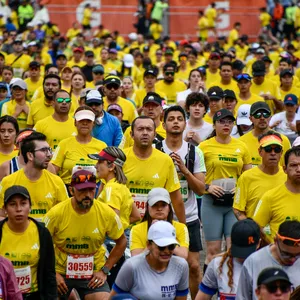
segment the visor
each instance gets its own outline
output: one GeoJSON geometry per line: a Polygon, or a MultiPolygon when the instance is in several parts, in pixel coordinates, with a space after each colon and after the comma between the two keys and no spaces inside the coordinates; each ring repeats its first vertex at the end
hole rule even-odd
{"type": "Polygon", "coordinates": [[[260,140],[260,147],[264,147],[263,148],[270,145],[278,145],[282,147],[283,147],[282,141],[278,136],[274,135],[270,135],[265,137],[260,140]]]}
{"type": "Polygon", "coordinates": [[[116,165],[123,167],[124,163],[124,161],[109,154],[103,150],[98,154],[90,154],[87,156],[91,159],[96,160],[106,160],[112,162],[116,165]]]}
{"type": "Polygon", "coordinates": [[[85,120],[89,120],[93,122],[95,121],[95,115],[92,111],[86,110],[80,110],[82,111],[78,111],[74,116],[75,120],[78,121],[85,120]]]}

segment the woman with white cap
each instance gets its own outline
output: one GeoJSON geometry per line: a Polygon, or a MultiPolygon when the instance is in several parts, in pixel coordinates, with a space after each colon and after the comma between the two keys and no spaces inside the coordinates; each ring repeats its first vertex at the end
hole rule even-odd
{"type": "Polygon", "coordinates": [[[140,71],[135,65],[134,62],[134,58],[132,54],[125,54],[123,58],[123,61],[121,69],[121,78],[123,78],[126,76],[130,76],[133,80],[135,85],[139,86],[142,80],[142,75],[143,75],[140,71]]]}
{"type": "Polygon", "coordinates": [[[72,170],[74,166],[94,166],[94,162],[92,159],[88,158],[88,154],[93,153],[97,153],[107,146],[105,143],[92,137],[92,130],[94,125],[95,119],[95,115],[93,111],[90,107],[86,106],[80,106],[76,111],[74,116],[75,120],[75,125],[77,129],[77,136],[73,136],[65,139],[60,142],[57,147],[54,154],[51,162],[54,167],[56,173],[60,172],[60,176],[68,188],[71,181],[72,170]]]}
{"type": "Polygon", "coordinates": [[[166,299],[187,300],[189,282],[188,278],[189,270],[186,260],[180,257],[173,255],[178,243],[176,236],[176,230],[168,221],[157,221],[151,225],[148,232],[147,247],[147,251],[126,261],[119,272],[111,292],[111,297],[117,294],[122,294],[129,293],[139,299],[148,300],[161,300],[166,299]]]}
{"type": "Polygon", "coordinates": [[[141,223],[132,227],[130,237],[130,245],[131,255],[135,256],[147,250],[147,233],[151,225],[156,222],[161,220],[166,221],[173,225],[176,230],[176,237],[178,241],[179,246],[174,250],[174,254],[181,257],[187,259],[189,246],[189,234],[186,225],[173,220],[173,212],[169,193],[166,189],[162,188],[154,188],[148,193],[147,197],[146,212],[141,223]]]}
{"type": "Polygon", "coordinates": [[[231,131],[231,136],[235,138],[239,138],[241,136],[245,134],[253,129],[253,125],[249,117],[250,117],[250,111],[251,105],[249,104],[244,104],[239,107],[237,114],[236,126],[234,126],[232,132],[231,131]]]}

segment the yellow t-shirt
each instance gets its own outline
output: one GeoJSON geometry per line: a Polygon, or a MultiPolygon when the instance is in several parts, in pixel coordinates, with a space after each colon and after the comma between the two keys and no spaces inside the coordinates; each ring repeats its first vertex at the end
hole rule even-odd
{"type": "Polygon", "coordinates": [[[54,109],[53,106],[45,101],[44,97],[42,98],[36,99],[31,105],[27,121],[27,124],[33,126],[39,121],[42,120],[47,117],[52,115],[54,113],[54,109]]]}
{"type": "MultiPolygon", "coordinates": [[[[130,235],[130,246],[129,246],[131,251],[137,249],[145,249],[147,245],[148,223],[149,222],[145,221],[132,227],[130,235]]],[[[176,239],[181,247],[185,247],[188,248],[189,246],[189,234],[186,225],[182,223],[176,221],[172,221],[172,225],[175,227],[176,233],[176,239]]]]}
{"type": "Polygon", "coordinates": [[[113,178],[106,183],[101,193],[98,198],[98,200],[102,201],[111,207],[120,211],[119,216],[122,223],[123,228],[126,229],[130,226],[130,217],[132,210],[132,206],[133,202],[132,196],[129,190],[125,184],[120,184],[113,178]]]}
{"type": "MultiPolygon", "coordinates": [[[[143,106],[143,101],[147,94],[146,90],[144,89],[139,89],[135,91],[132,97],[132,99],[135,103],[137,108],[139,108],[143,106]]],[[[160,97],[167,101],[167,97],[164,92],[163,92],[159,90],[155,90],[156,93],[160,95],[160,97]]]]}
{"type": "Polygon", "coordinates": [[[293,193],[289,191],[284,183],[265,193],[259,201],[255,210],[253,218],[262,228],[269,224],[270,226],[270,235],[267,234],[267,237],[272,243],[275,235],[278,231],[280,224],[287,220],[300,220],[300,203],[299,201],[300,197],[300,193],[293,193]]]}
{"type": "MultiPolygon", "coordinates": [[[[119,146],[119,148],[124,149],[130,147],[131,147],[134,145],[134,141],[130,134],[131,132],[131,127],[128,127],[125,131],[122,138],[121,142],[119,146]]],[[[156,133],[163,137],[165,140],[166,136],[166,132],[162,125],[162,123],[161,121],[159,125],[156,129],[156,133]]]]}
{"type": "Polygon", "coordinates": [[[261,22],[261,26],[264,27],[270,25],[270,22],[272,18],[267,12],[264,12],[260,14],[259,18],[261,22]]]}
{"type": "MultiPolygon", "coordinates": [[[[294,75],[293,78],[293,82],[292,87],[296,87],[299,88],[300,86],[300,81],[297,76],[294,75]]],[[[277,84],[278,87],[280,87],[281,83],[280,85],[280,76],[278,75],[274,75],[274,76],[269,79],[273,81],[277,84]]]]}
{"type": "MultiPolygon", "coordinates": [[[[2,116],[7,115],[13,116],[14,113],[16,109],[17,102],[15,100],[11,100],[3,104],[1,114],[2,116]]],[[[18,115],[17,120],[19,127],[20,130],[27,128],[27,114],[24,112],[22,112],[22,113],[18,115]]],[[[30,115],[31,106],[30,102],[26,101],[26,103],[29,108],[29,113],[30,115]]]]}
{"type": "Polygon", "coordinates": [[[73,58],[71,60],[67,62],[67,66],[71,68],[74,66],[79,66],[81,68],[86,65],[86,62],[82,60],[78,62],[75,62],[73,58]]]}
{"type": "Polygon", "coordinates": [[[176,104],[177,93],[180,92],[181,92],[187,89],[187,86],[181,81],[175,79],[173,83],[171,84],[167,84],[162,80],[158,81],[155,85],[155,89],[159,90],[164,92],[167,98],[167,104],[169,105],[176,104]]]}
{"type": "Polygon", "coordinates": [[[104,242],[107,234],[111,239],[116,240],[120,238],[124,231],[120,219],[117,215],[107,204],[94,200],[93,204],[89,212],[82,214],[78,214],[74,209],[71,202],[71,198],[67,200],[51,209],[44,218],[45,223],[52,236],[55,250],[56,262],[56,272],[65,275],[67,266],[67,254],[88,255],[94,255],[94,271],[99,273],[105,262],[105,256],[101,246],[104,242]]]}
{"type": "Polygon", "coordinates": [[[238,180],[237,185],[233,207],[241,211],[246,212],[246,217],[252,218],[256,207],[257,203],[266,192],[279,185],[286,181],[286,175],[281,167],[277,173],[273,175],[270,175],[263,172],[259,167],[256,167],[246,171],[242,174],[238,180]]]}
{"type": "Polygon", "coordinates": [[[131,192],[137,207],[142,215],[145,213],[145,207],[147,199],[147,195],[152,188],[158,187],[162,187],[168,190],[169,193],[173,192],[180,189],[180,184],[174,164],[171,158],[167,155],[158,150],[153,148],[150,157],[146,159],[139,159],[134,153],[132,147],[123,150],[127,158],[123,168],[123,170],[127,178],[127,185],[131,192]]]}
{"type": "Polygon", "coordinates": [[[83,12],[83,14],[82,25],[86,25],[84,26],[90,25],[91,15],[92,17],[92,10],[89,8],[85,8],[83,12]]]}
{"type": "Polygon", "coordinates": [[[218,86],[224,90],[229,89],[235,92],[236,96],[239,94],[239,91],[236,81],[234,81],[233,78],[230,82],[230,84],[226,84],[226,85],[221,82],[221,80],[219,81],[214,82],[208,86],[207,85],[207,89],[208,89],[213,86],[218,86]]]}
{"type": "Polygon", "coordinates": [[[249,99],[245,100],[240,99],[239,94],[239,92],[236,96],[238,101],[236,105],[235,110],[238,111],[239,107],[244,104],[249,104],[251,105],[255,103],[256,102],[260,101],[264,101],[264,99],[262,97],[255,94],[251,93],[251,95],[249,99]]]}
{"type": "Polygon", "coordinates": [[[105,143],[99,140],[92,138],[90,142],[86,144],[82,144],[77,141],[76,137],[68,137],[70,138],[63,139],[58,145],[53,156],[51,163],[59,167],[60,169],[60,176],[65,184],[70,184],[71,180],[72,170],[74,166],[94,166],[96,161],[91,159],[86,155],[91,154],[98,153],[107,146],[105,143]]]}
{"type": "Polygon", "coordinates": [[[282,96],[282,100],[284,100],[284,97],[288,94],[293,94],[297,96],[298,100],[298,104],[300,104],[300,88],[298,88],[294,86],[292,86],[292,87],[289,91],[285,91],[281,89],[280,88],[280,92],[282,96]]]}
{"type": "Polygon", "coordinates": [[[66,122],[61,122],[57,121],[52,117],[54,116],[49,116],[39,121],[35,124],[34,129],[35,130],[42,133],[46,135],[48,144],[52,149],[56,149],[57,145],[58,147],[59,142],[66,138],[77,135],[77,130],[74,123],[74,119],[70,117],[68,119],[66,122]]]}
{"type": "Polygon", "coordinates": [[[162,31],[163,33],[163,28],[161,24],[157,24],[153,23],[152,25],[151,23],[149,30],[154,39],[155,40],[156,40],[160,39],[161,35],[162,31]]]}
{"type": "Polygon", "coordinates": [[[26,230],[22,233],[17,233],[12,231],[5,222],[3,226],[2,238],[0,246],[0,255],[6,258],[11,261],[15,270],[26,268],[30,267],[31,279],[31,285],[27,287],[25,285],[30,283],[29,278],[25,276],[19,280],[19,289],[23,292],[30,293],[38,291],[38,287],[37,272],[40,255],[39,256],[40,247],[40,243],[38,229],[36,225],[33,221],[30,221],[29,225],[26,230]]]}
{"type": "Polygon", "coordinates": [[[43,79],[41,76],[40,79],[36,82],[32,82],[30,78],[26,78],[24,81],[26,82],[28,89],[26,96],[28,101],[31,101],[32,97],[37,89],[43,85],[43,79]]]}
{"type": "Polygon", "coordinates": [[[207,18],[208,22],[208,26],[211,27],[215,27],[215,22],[217,15],[217,10],[214,8],[208,8],[205,13],[205,15],[207,18]]]}
{"type": "Polygon", "coordinates": [[[68,30],[66,36],[69,40],[71,40],[77,36],[78,34],[82,32],[83,31],[79,28],[77,29],[71,28],[69,29],[68,30]]]}
{"type": "Polygon", "coordinates": [[[208,19],[204,16],[200,18],[199,18],[198,22],[199,32],[199,37],[203,40],[207,40],[208,36],[208,19]]]}
{"type": "MultiPolygon", "coordinates": [[[[133,121],[138,115],[133,103],[126,99],[119,96],[116,102],[119,106],[120,105],[123,111],[123,121],[128,121],[130,125],[133,121]]],[[[104,102],[104,110],[107,110],[108,104],[106,97],[103,98],[104,102]]]]}
{"type": "Polygon", "coordinates": [[[22,55],[22,56],[17,59],[18,55],[16,55],[13,53],[6,56],[6,65],[8,65],[12,67],[14,71],[14,77],[22,78],[23,73],[28,70],[30,62],[31,62],[31,58],[29,55],[23,54],[22,55]]]}
{"type": "Polygon", "coordinates": [[[18,154],[19,150],[15,149],[10,153],[8,154],[4,154],[0,152],[0,165],[6,161],[10,160],[14,157],[19,155],[18,154]]]}
{"type": "Polygon", "coordinates": [[[185,82],[188,82],[189,75],[191,70],[192,70],[187,63],[187,68],[184,70],[178,69],[178,70],[175,74],[175,79],[185,82]]]}
{"type": "Polygon", "coordinates": [[[37,99],[42,98],[44,97],[43,86],[42,86],[38,88],[37,89],[34,93],[31,99],[32,102],[36,100],[37,99]]]}
{"type": "Polygon", "coordinates": [[[207,172],[205,182],[210,185],[213,180],[225,178],[238,178],[242,173],[243,166],[247,164],[251,164],[251,158],[248,150],[246,145],[242,142],[235,138],[231,138],[231,142],[225,145],[217,142],[215,137],[214,137],[200,143],[199,147],[203,153],[207,172]]]}
{"type": "MultiPolygon", "coordinates": [[[[261,164],[262,160],[261,156],[259,154],[258,150],[260,146],[258,141],[258,137],[253,136],[253,131],[250,131],[239,138],[239,140],[243,141],[247,146],[249,150],[250,154],[252,158],[252,166],[256,166],[260,164],[261,164]]],[[[291,148],[290,142],[288,138],[285,135],[281,134],[281,136],[283,140],[283,153],[280,161],[280,165],[283,166],[284,164],[284,156],[286,151],[291,148]]]]}
{"type": "Polygon", "coordinates": [[[214,86],[211,84],[215,82],[219,82],[221,81],[221,77],[219,71],[218,71],[215,73],[211,73],[209,69],[207,67],[206,72],[206,82],[205,80],[206,86],[212,87],[210,86],[214,86]]]}
{"type": "Polygon", "coordinates": [[[239,36],[239,32],[234,28],[229,32],[228,41],[228,46],[231,47],[232,47],[237,40],[238,40],[239,36]]]}

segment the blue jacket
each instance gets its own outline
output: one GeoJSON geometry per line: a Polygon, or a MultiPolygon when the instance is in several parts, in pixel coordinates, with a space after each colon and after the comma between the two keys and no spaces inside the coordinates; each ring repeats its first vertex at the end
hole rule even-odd
{"type": "Polygon", "coordinates": [[[123,135],[121,127],[119,120],[115,117],[104,111],[103,110],[104,115],[102,121],[103,121],[101,125],[95,125],[92,132],[92,136],[95,138],[104,142],[109,146],[119,146],[120,143],[123,135]]]}

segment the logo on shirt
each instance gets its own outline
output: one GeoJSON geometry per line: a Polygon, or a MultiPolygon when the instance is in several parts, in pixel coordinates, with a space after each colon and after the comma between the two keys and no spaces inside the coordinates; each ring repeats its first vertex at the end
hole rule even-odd
{"type": "Polygon", "coordinates": [[[159,178],[159,176],[157,172],[152,178],[160,179],[159,178]]]}
{"type": "Polygon", "coordinates": [[[31,249],[38,250],[39,248],[38,244],[36,242],[31,248],[31,249]]]}
{"type": "Polygon", "coordinates": [[[171,285],[169,286],[161,286],[162,299],[163,298],[169,298],[173,297],[176,293],[176,292],[178,285],[171,285]]]}
{"type": "Polygon", "coordinates": [[[99,229],[97,228],[96,228],[91,232],[97,234],[99,233],[99,229]]]}
{"type": "Polygon", "coordinates": [[[241,152],[239,148],[234,152],[239,153],[241,152]]]}
{"type": "Polygon", "coordinates": [[[52,200],[53,197],[51,193],[50,192],[44,197],[47,198],[51,198],[52,200]]]}

